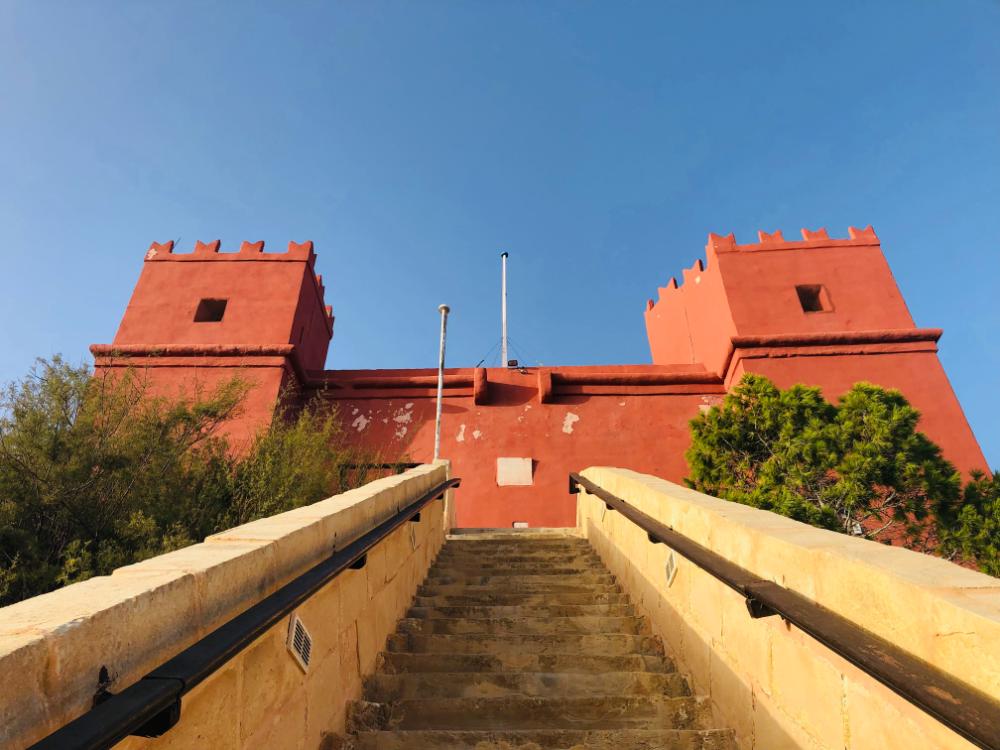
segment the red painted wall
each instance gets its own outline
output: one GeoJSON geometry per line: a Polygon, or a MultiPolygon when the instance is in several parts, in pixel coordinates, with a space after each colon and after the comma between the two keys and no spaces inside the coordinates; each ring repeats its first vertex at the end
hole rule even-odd
{"type": "MultiPolygon", "coordinates": [[[[441,457],[452,460],[454,474],[464,481],[457,498],[457,524],[468,527],[509,527],[516,521],[527,521],[532,527],[575,525],[575,497],[567,494],[568,473],[593,465],[624,466],[682,482],[686,469],[683,454],[689,444],[688,421],[703,407],[719,402],[723,394],[722,384],[697,367],[675,368],[640,365],[615,368],[587,367],[557,368],[546,373],[557,380],[546,404],[540,401],[538,369],[485,369],[487,386],[477,399],[471,386],[473,370],[448,370],[457,383],[446,389],[443,403],[441,457]],[[497,486],[495,465],[498,457],[530,458],[533,462],[532,486],[497,486]],[[581,378],[597,375],[620,384],[573,383],[581,378]]],[[[394,387],[368,392],[364,398],[352,397],[352,381],[377,375],[394,377],[400,382],[434,379],[435,370],[328,372],[324,397],[336,406],[345,430],[361,444],[388,452],[391,458],[407,457],[418,462],[433,458],[435,388],[407,389],[404,395],[393,396],[394,387]]]]}
{"type": "MultiPolygon", "coordinates": [[[[780,234],[759,233],[759,243],[738,246],[733,237],[709,236],[705,263],[698,261],[648,303],[645,318],[654,365],[448,370],[445,379],[441,452],[464,482],[456,513],[459,526],[504,527],[521,520],[532,526],[573,525],[576,500],[567,493],[567,474],[590,465],[619,465],[681,482],[687,471],[683,455],[689,444],[688,420],[715,403],[748,371],[766,375],[783,388],[799,382],[819,386],[833,400],[860,379],[900,389],[922,413],[921,427],[964,473],[987,464],[936,355],[940,330],[916,328],[887,264],[874,231],[851,229],[849,239],[830,239],[824,230],[803,232],[803,240],[786,242],[780,234]],[[503,457],[532,459],[532,485],[502,488],[496,482],[496,460],[503,457]],[[795,286],[822,286],[822,310],[805,311],[795,286]]],[[[257,384],[243,414],[229,426],[230,434],[243,439],[270,421],[277,397],[287,385],[297,385],[302,397],[319,396],[337,409],[344,429],[357,443],[381,451],[385,459],[432,459],[436,370],[323,371],[334,318],[324,303],[322,281],[315,275],[312,243],[290,245],[288,253],[263,253],[263,243],[244,243],[239,253],[219,253],[218,243],[198,243],[194,253],[174,254],[172,244],[153,244],[113,345],[91,347],[101,368],[140,363],[161,393],[209,387],[237,373],[257,384]],[[194,323],[194,311],[202,298],[227,298],[226,314],[220,323],[194,323]]]]}

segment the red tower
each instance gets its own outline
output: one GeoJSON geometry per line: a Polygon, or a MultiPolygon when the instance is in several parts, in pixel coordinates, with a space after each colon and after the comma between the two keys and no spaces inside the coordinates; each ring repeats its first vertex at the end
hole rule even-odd
{"type": "Polygon", "coordinates": [[[900,390],[922,413],[921,428],[962,471],[988,466],[939,361],[936,343],[943,331],[916,327],[885,259],[873,228],[862,229],[850,228],[848,239],[829,239],[826,230],[802,230],[802,241],[785,241],[780,231],[770,234],[759,231],[757,244],[737,245],[732,234],[722,237],[711,233],[706,249],[707,267],[700,261],[660,291],[659,302],[647,302],[646,328],[654,363],[700,362],[723,378],[728,389],[748,371],[765,375],[782,388],[798,383],[822,386],[827,398],[835,398],[861,380],[900,390]]]}
{"type": "Polygon", "coordinates": [[[146,254],[142,272],[112,344],[91,346],[99,367],[143,366],[154,388],[161,393],[191,392],[199,388],[210,388],[237,373],[254,386],[241,416],[228,428],[231,435],[246,436],[268,422],[279,393],[288,383],[304,384],[311,370],[322,371],[333,330],[333,315],[325,303],[322,279],[314,273],[315,256],[312,242],[290,243],[286,253],[264,253],[264,242],[244,242],[237,253],[221,253],[219,241],[207,243],[197,242],[192,253],[174,253],[173,243],[153,243],[146,254]]]}

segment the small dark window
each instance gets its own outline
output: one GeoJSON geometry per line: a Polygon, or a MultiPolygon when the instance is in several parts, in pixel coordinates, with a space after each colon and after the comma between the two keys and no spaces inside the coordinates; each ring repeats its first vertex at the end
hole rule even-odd
{"type": "Polygon", "coordinates": [[[194,322],[218,322],[222,321],[227,305],[227,299],[201,299],[195,312],[194,322]]]}
{"type": "Polygon", "coordinates": [[[831,309],[828,296],[825,289],[822,285],[797,285],[796,290],[803,312],[818,312],[827,311],[831,309]]]}

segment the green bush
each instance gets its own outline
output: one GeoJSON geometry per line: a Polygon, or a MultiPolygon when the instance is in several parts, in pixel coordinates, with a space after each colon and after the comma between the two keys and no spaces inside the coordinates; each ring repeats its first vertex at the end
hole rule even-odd
{"type": "Polygon", "coordinates": [[[689,486],[709,494],[772,511],[820,527],[883,541],[899,541],[910,547],[979,563],[984,569],[996,571],[1000,534],[1000,479],[978,477],[962,491],[960,475],[932,441],[916,430],[919,414],[898,391],[859,382],[834,405],[825,401],[819,388],[797,385],[782,391],[764,377],[748,374],[721,403],[691,421],[692,443],[686,455],[690,470],[689,486]]]}
{"type": "Polygon", "coordinates": [[[197,393],[187,400],[152,397],[145,371],[137,369],[94,375],[89,368],[71,366],[57,356],[50,361],[39,360],[26,378],[7,386],[0,397],[0,606],[94,576],[107,574],[120,566],[191,544],[225,528],[316,501],[369,480],[365,457],[345,445],[334,410],[314,402],[294,411],[280,411],[268,429],[260,431],[245,449],[236,452],[219,428],[239,413],[249,387],[236,377],[209,393],[197,393]]]}

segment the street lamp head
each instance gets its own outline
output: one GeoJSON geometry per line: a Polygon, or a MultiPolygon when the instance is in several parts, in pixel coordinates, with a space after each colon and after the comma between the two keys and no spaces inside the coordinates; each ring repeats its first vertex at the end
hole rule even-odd
{"type": "Polygon", "coordinates": [[[439,312],[446,314],[450,312],[450,308],[449,306],[445,304],[441,304],[438,308],[439,312]]]}

